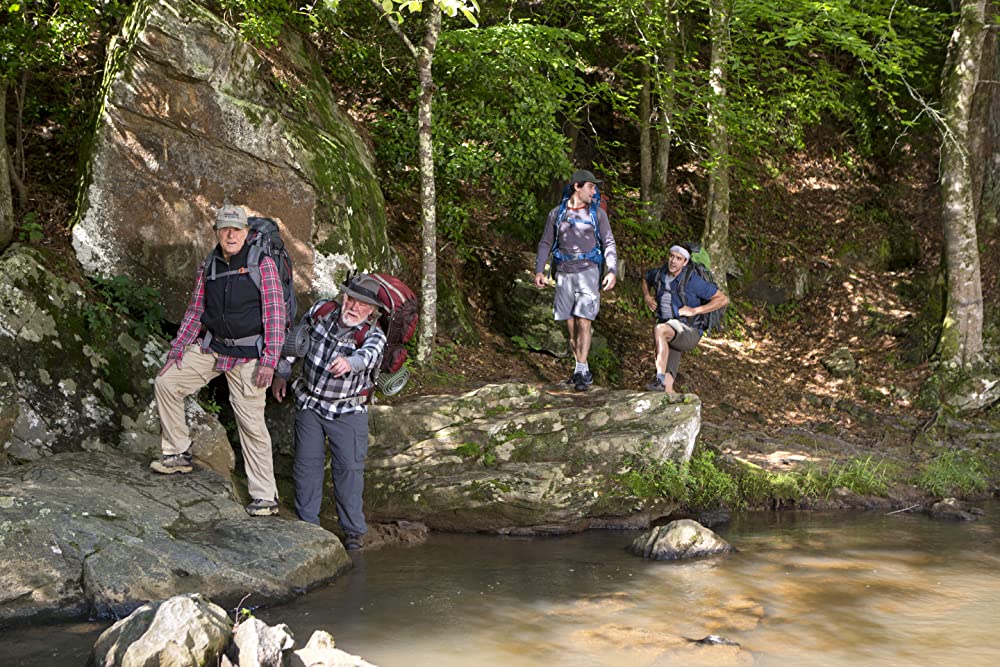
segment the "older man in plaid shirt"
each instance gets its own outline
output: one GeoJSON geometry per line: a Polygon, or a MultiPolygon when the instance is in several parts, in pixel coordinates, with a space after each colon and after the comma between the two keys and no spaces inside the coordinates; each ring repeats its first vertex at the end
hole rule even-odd
{"type": "Polygon", "coordinates": [[[248,220],[243,207],[226,205],[219,210],[215,226],[218,244],[198,271],[192,296],[165,364],[155,380],[155,391],[162,428],[162,457],[149,466],[160,474],[187,473],[192,471],[191,439],[184,412],[184,400],[222,373],[226,376],[246,467],[249,493],[253,501],[245,508],[252,517],[277,514],[277,491],[274,477],[271,440],[264,418],[267,387],[271,384],[285,336],[285,309],[277,265],[266,255],[260,256],[260,288],[256,286],[248,270],[248,220]],[[205,266],[213,269],[206,278],[205,266]]]}
{"type": "MultiPolygon", "coordinates": [[[[325,465],[325,440],[329,443],[334,494],[339,522],[345,533],[345,547],[350,550],[361,548],[367,529],[362,504],[364,481],[364,463],[368,447],[367,393],[373,389],[373,377],[381,362],[386,342],[386,335],[375,323],[382,305],[377,297],[381,284],[368,274],[359,274],[342,286],[342,302],[338,306],[327,301],[317,302],[304,317],[310,328],[311,345],[303,361],[302,375],[291,385],[298,410],[295,422],[295,458],[293,472],[296,491],[296,510],[302,520],[318,525],[325,465]]],[[[279,375],[271,391],[280,402],[286,394],[285,379],[279,375]]]]}

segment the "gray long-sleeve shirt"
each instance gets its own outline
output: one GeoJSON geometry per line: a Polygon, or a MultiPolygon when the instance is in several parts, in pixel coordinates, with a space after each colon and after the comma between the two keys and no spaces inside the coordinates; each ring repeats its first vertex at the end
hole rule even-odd
{"type": "MultiPolygon", "coordinates": [[[[591,251],[597,243],[590,217],[589,206],[578,208],[567,208],[565,215],[559,224],[559,239],[558,246],[561,252],[568,254],[585,254],[591,251]]],[[[616,245],[606,213],[598,208],[597,215],[600,237],[603,243],[603,251],[608,272],[617,273],[617,260],[616,245]]],[[[555,219],[558,214],[559,206],[550,210],[542,237],[539,243],[536,258],[535,273],[542,273],[551,253],[555,234],[555,219]]],[[[563,261],[558,266],[558,271],[566,273],[576,273],[586,269],[593,264],[585,259],[563,261]]]]}

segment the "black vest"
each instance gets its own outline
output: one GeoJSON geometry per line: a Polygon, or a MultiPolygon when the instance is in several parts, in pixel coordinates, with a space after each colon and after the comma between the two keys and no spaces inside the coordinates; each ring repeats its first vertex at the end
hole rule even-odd
{"type": "MultiPolygon", "coordinates": [[[[263,313],[261,293],[252,280],[249,272],[226,275],[211,281],[211,269],[205,271],[204,292],[205,307],[200,321],[212,335],[210,348],[221,355],[242,358],[260,358],[260,351],[256,345],[228,346],[223,339],[238,339],[263,334],[263,313]]],[[[243,247],[227,264],[218,246],[212,252],[209,260],[214,263],[216,274],[247,268],[249,245],[245,243],[243,247]]]]}

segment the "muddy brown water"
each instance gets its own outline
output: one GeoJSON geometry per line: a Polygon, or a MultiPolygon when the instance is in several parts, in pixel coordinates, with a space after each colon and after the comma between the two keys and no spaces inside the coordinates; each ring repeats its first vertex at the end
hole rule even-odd
{"type": "MultiPolygon", "coordinates": [[[[517,666],[812,665],[935,665],[992,666],[1000,664],[1000,502],[987,505],[987,518],[975,523],[936,522],[920,515],[790,513],[740,516],[718,531],[740,551],[724,557],[681,563],[645,562],[627,554],[623,547],[639,533],[596,531],[559,538],[508,538],[492,536],[434,534],[426,544],[408,548],[387,548],[355,556],[355,568],[338,581],[281,607],[255,612],[268,623],[287,622],[301,645],[316,628],[330,631],[339,647],[383,667],[517,666]],[[714,635],[739,645],[702,645],[688,641],[714,635]]],[[[105,625],[82,623],[4,631],[0,651],[1,666],[84,665],[91,645],[105,625]]]]}

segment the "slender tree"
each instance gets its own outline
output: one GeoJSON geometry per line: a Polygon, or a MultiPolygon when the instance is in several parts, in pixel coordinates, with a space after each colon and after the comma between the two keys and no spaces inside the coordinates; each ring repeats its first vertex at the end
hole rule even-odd
{"type": "MultiPolygon", "coordinates": [[[[456,0],[433,0],[426,14],[423,39],[416,45],[402,29],[400,13],[386,13],[386,17],[394,33],[398,36],[415,60],[418,79],[418,149],[421,202],[421,244],[422,254],[421,314],[417,361],[424,364],[432,358],[437,328],[436,310],[437,304],[437,236],[435,170],[433,143],[433,105],[435,88],[433,70],[434,54],[441,34],[442,10],[453,16],[461,10],[470,22],[476,22],[473,12],[479,10],[474,1],[456,0]]],[[[379,11],[391,9],[393,2],[412,13],[422,12],[422,3],[408,0],[370,0],[379,11]]]]}
{"type": "Polygon", "coordinates": [[[642,201],[652,201],[653,160],[652,126],[652,106],[651,102],[652,74],[648,59],[642,58],[640,65],[641,88],[639,102],[640,160],[640,196],[642,201]]]}
{"type": "Polygon", "coordinates": [[[727,111],[726,66],[730,45],[729,26],[731,7],[728,0],[710,0],[710,23],[711,51],[709,71],[709,83],[711,94],[708,105],[707,125],[710,138],[710,158],[708,178],[708,197],[705,228],[702,237],[702,244],[711,257],[713,272],[722,289],[726,290],[726,275],[737,270],[728,242],[730,215],[730,153],[727,111]]]}
{"type": "Polygon", "coordinates": [[[666,0],[664,4],[666,11],[662,34],[662,48],[659,66],[656,71],[655,80],[655,87],[658,106],[656,127],[657,133],[657,146],[655,167],[653,171],[652,196],[654,207],[654,215],[661,216],[666,209],[669,200],[670,178],[670,150],[673,139],[673,123],[675,99],[675,76],[681,31],[676,4],[676,0],[666,0]]]}
{"type": "Polygon", "coordinates": [[[0,78],[0,251],[10,243],[13,236],[14,221],[13,216],[13,205],[10,174],[9,169],[10,160],[6,137],[6,121],[5,117],[6,101],[6,82],[0,78]]]}
{"type": "Polygon", "coordinates": [[[968,368],[981,360],[983,355],[983,303],[971,158],[969,120],[980,71],[985,32],[986,0],[962,0],[959,9],[959,20],[952,34],[942,80],[942,109],[944,137],[941,152],[941,173],[942,217],[947,286],[945,315],[937,352],[942,362],[968,368]]]}

